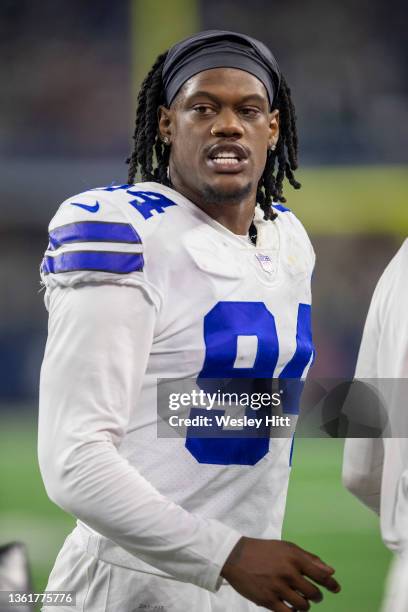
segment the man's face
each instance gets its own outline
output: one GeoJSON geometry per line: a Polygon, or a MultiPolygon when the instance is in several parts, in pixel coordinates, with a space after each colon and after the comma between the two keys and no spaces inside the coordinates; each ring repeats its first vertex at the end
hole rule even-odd
{"type": "Polygon", "coordinates": [[[279,130],[278,121],[278,111],[269,112],[269,103],[265,87],[256,77],[247,72],[231,68],[217,68],[204,71],[190,78],[182,87],[170,109],[162,107],[159,112],[159,129],[162,136],[167,136],[171,145],[170,164],[170,176],[173,186],[179,191],[194,201],[207,201],[213,203],[233,203],[256,194],[257,185],[265,166],[268,147],[277,142],[279,130]]]}

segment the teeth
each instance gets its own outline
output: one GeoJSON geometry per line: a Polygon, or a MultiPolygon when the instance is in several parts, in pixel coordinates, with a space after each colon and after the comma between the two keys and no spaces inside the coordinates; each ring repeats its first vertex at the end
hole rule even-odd
{"type": "Polygon", "coordinates": [[[232,151],[221,151],[215,155],[214,158],[215,159],[218,157],[233,157],[237,159],[238,159],[238,155],[235,153],[230,152],[232,151]]]}
{"type": "Polygon", "coordinates": [[[239,163],[239,161],[237,158],[225,157],[217,157],[212,160],[216,163],[222,165],[220,164],[226,165],[224,164],[233,165],[239,163]]]}
{"type": "Polygon", "coordinates": [[[219,156],[218,156],[214,158],[213,159],[214,162],[220,164],[227,164],[231,165],[239,163],[239,159],[235,157],[219,156]]]}
{"type": "Polygon", "coordinates": [[[220,152],[216,154],[215,158],[237,158],[237,155],[233,153],[225,151],[226,152],[220,152]]]}

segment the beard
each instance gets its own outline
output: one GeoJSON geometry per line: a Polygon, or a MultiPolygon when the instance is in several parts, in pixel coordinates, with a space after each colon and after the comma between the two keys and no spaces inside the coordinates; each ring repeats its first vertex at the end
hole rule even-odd
{"type": "Polygon", "coordinates": [[[216,188],[206,183],[200,191],[205,202],[209,204],[230,204],[232,205],[237,204],[250,195],[252,188],[252,183],[248,182],[245,186],[238,187],[233,189],[224,189],[216,188]]]}

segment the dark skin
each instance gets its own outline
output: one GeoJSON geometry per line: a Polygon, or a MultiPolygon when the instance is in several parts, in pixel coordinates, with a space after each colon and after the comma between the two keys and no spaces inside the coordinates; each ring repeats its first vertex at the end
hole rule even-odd
{"type": "Polygon", "coordinates": [[[194,76],[185,83],[170,108],[161,107],[159,111],[159,129],[161,136],[167,138],[171,147],[170,164],[170,177],[175,190],[184,195],[210,216],[236,234],[246,235],[253,218],[256,201],[257,184],[263,173],[268,148],[276,144],[279,134],[279,119],[277,110],[270,112],[266,88],[256,77],[244,71],[231,68],[218,68],[204,71],[194,76]],[[213,163],[209,156],[218,153],[214,146],[221,148],[236,144],[237,150],[231,153],[240,157],[239,163],[226,165],[213,163]]]}
{"type": "MultiPolygon", "coordinates": [[[[169,166],[171,181],[174,189],[185,196],[211,217],[236,234],[247,234],[254,215],[257,185],[264,169],[268,148],[276,144],[279,136],[279,111],[270,111],[266,88],[256,77],[244,71],[230,68],[218,68],[200,72],[185,83],[170,108],[161,107],[159,111],[159,131],[162,138],[166,138],[171,149],[169,166]]],[[[310,610],[310,602],[320,602],[323,594],[314,582],[336,593],[341,588],[333,576],[334,570],[318,557],[289,542],[242,537],[232,551],[222,569],[221,574],[240,595],[274,612],[288,612],[287,601],[296,610],[310,610]]]]}

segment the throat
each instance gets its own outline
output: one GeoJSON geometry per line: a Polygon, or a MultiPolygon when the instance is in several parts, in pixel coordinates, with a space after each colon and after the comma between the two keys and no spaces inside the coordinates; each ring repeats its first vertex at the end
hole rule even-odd
{"type": "Polygon", "coordinates": [[[185,181],[178,180],[179,178],[178,173],[170,172],[172,188],[188,199],[210,217],[225,227],[234,234],[243,235],[247,235],[254,215],[256,200],[256,193],[251,182],[240,186],[235,189],[225,189],[213,186],[207,183],[199,186],[189,184],[185,181]]]}

